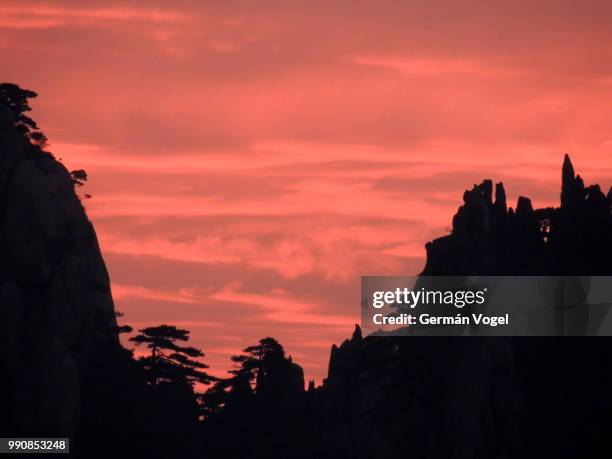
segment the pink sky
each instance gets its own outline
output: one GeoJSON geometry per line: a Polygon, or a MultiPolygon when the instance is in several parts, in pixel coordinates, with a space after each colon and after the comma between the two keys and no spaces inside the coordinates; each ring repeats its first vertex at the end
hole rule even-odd
{"type": "Polygon", "coordinates": [[[96,228],[111,277],[116,306],[134,328],[166,322],[191,329],[194,344],[203,348],[216,375],[230,368],[229,356],[265,336],[277,337],[311,379],[325,377],[330,346],[349,336],[358,317],[360,274],[417,274],[423,266],[424,242],[446,233],[464,189],[487,177],[504,181],[512,203],[520,193],[531,197],[537,207],[558,203],[562,154],[568,150],[586,183],[599,182],[606,191],[612,182],[612,5],[608,2],[460,2],[198,1],[36,2],[4,0],[0,5],[0,44],[2,79],[39,91],[33,114],[51,141],[51,149],[70,169],[85,168],[91,177],[84,191],[94,195],[85,205],[96,228]]]}

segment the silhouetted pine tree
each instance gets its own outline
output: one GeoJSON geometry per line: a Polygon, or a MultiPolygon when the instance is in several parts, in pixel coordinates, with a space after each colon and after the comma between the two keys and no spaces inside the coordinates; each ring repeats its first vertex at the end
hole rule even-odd
{"type": "Polygon", "coordinates": [[[6,106],[12,111],[15,117],[15,125],[20,132],[29,139],[32,144],[38,146],[41,150],[45,148],[47,142],[47,138],[40,130],[36,122],[24,113],[32,110],[27,99],[35,98],[39,95],[35,92],[30,90],[24,89],[17,85],[12,83],[0,83],[0,103],[6,106]]]}
{"type": "Polygon", "coordinates": [[[226,415],[230,412],[240,408],[244,408],[252,400],[254,393],[254,389],[260,382],[259,375],[263,376],[267,373],[270,361],[283,361],[285,357],[284,349],[276,339],[268,337],[260,340],[258,344],[250,346],[244,349],[242,354],[232,356],[231,360],[235,363],[235,368],[229,371],[230,377],[216,381],[206,393],[200,395],[201,413],[205,419],[224,410],[226,415]]]}
{"type": "MultiPolygon", "coordinates": [[[[27,156],[37,158],[52,154],[46,150],[48,144],[48,140],[46,136],[40,129],[36,122],[30,117],[26,113],[32,110],[29,104],[29,99],[37,98],[38,94],[31,90],[21,88],[18,84],[6,83],[0,83],[0,104],[5,106],[13,113],[15,121],[14,124],[18,131],[22,134],[26,141],[27,147],[25,150],[27,156]]],[[[74,187],[82,187],[87,180],[87,175],[86,171],[82,169],[70,171],[71,179],[74,187]]],[[[85,199],[91,197],[88,193],[79,197],[85,199]]]]}
{"type": "Polygon", "coordinates": [[[236,368],[229,372],[235,376],[241,376],[246,377],[252,384],[267,372],[267,364],[271,361],[281,360],[285,358],[285,353],[283,348],[276,339],[269,337],[260,340],[259,344],[250,346],[244,349],[242,354],[231,357],[232,362],[236,363],[236,368]]]}
{"type": "Polygon", "coordinates": [[[213,384],[206,392],[198,395],[201,416],[206,419],[222,412],[227,416],[237,411],[249,406],[253,399],[254,392],[247,374],[241,373],[225,379],[220,379],[213,384]]]}
{"type": "Polygon", "coordinates": [[[203,371],[209,366],[195,359],[204,356],[204,352],[194,347],[176,345],[177,340],[185,342],[189,340],[189,331],[169,325],[161,325],[156,327],[148,327],[139,330],[140,334],[129,339],[137,345],[146,344],[147,348],[151,350],[151,355],[139,358],[139,361],[147,373],[150,384],[155,385],[161,382],[186,382],[190,384],[199,383],[209,385],[215,378],[203,371]]]}
{"type": "MultiPolygon", "coordinates": [[[[113,332],[118,335],[127,333],[131,333],[134,329],[129,325],[121,325],[117,324],[117,326],[113,328],[113,332]]],[[[124,315],[123,313],[119,311],[115,311],[114,314],[116,319],[123,317],[124,315]]]]}

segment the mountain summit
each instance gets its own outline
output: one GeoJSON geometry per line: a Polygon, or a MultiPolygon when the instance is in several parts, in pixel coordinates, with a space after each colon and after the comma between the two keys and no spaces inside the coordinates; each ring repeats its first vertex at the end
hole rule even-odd
{"type": "Polygon", "coordinates": [[[612,213],[612,188],[606,197],[598,185],[585,186],[582,178],[576,174],[569,156],[565,155],[562,170],[561,207],[534,209],[530,199],[519,196],[515,210],[507,207],[505,190],[502,182],[495,186],[495,201],[492,200],[492,181],[486,180],[465,192],[463,198],[464,203],[453,217],[452,233],[426,244],[427,260],[422,275],[567,275],[612,274],[612,213]]]}

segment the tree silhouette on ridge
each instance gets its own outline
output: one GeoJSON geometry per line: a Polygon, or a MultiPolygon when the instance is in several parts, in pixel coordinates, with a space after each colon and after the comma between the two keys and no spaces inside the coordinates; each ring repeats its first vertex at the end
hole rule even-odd
{"type": "Polygon", "coordinates": [[[189,346],[181,346],[175,342],[180,341],[185,342],[189,340],[189,330],[179,329],[174,326],[164,324],[158,326],[139,329],[140,334],[128,339],[138,346],[144,344],[151,350],[151,354],[140,358],[139,360],[148,375],[149,383],[156,386],[161,382],[185,382],[190,384],[199,383],[207,385],[216,379],[204,371],[209,366],[195,359],[204,357],[204,353],[199,349],[189,346]]]}

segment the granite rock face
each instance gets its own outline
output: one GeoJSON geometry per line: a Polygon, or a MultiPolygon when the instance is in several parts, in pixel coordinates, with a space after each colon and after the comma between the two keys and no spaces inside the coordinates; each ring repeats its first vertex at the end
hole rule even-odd
{"type": "Polygon", "coordinates": [[[16,129],[14,114],[0,104],[0,373],[2,377],[0,399],[3,431],[19,433],[71,434],[77,429],[80,403],[80,365],[87,361],[89,351],[105,343],[117,345],[116,324],[108,274],[101,256],[95,232],[74,189],[70,174],[62,164],[33,145],[16,129]]]}

